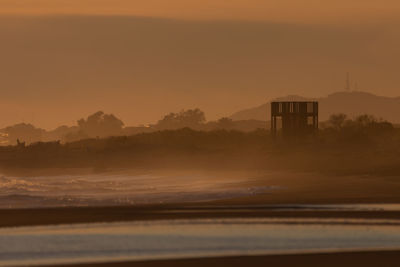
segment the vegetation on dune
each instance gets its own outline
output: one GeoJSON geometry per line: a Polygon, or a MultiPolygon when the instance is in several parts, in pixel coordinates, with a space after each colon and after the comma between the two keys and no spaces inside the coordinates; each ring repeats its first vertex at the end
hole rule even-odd
{"type": "Polygon", "coordinates": [[[204,112],[198,109],[183,110],[177,113],[170,113],[166,115],[155,124],[145,126],[129,127],[124,127],[124,122],[112,114],[106,114],[101,111],[95,113],[85,118],[78,120],[76,126],[61,126],[51,131],[47,131],[43,129],[37,128],[30,124],[17,124],[0,130],[0,145],[15,145],[20,141],[29,144],[39,142],[60,141],[61,143],[72,142],[84,139],[95,138],[104,138],[112,136],[128,136],[136,134],[154,132],[164,130],[171,130],[185,128],[190,128],[195,130],[208,131],[221,129],[245,131],[252,131],[261,128],[266,128],[268,124],[264,121],[249,120],[243,121],[233,121],[228,118],[223,118],[217,121],[206,121],[204,112]]]}
{"type": "MultiPolygon", "coordinates": [[[[347,173],[374,173],[396,175],[400,174],[400,129],[395,128],[388,122],[378,120],[368,114],[351,119],[342,114],[332,115],[329,121],[325,123],[316,136],[301,137],[288,139],[271,136],[269,130],[263,129],[247,132],[226,129],[206,131],[186,128],[163,130],[127,136],[119,136],[104,138],[91,138],[63,144],[59,142],[39,142],[28,145],[7,146],[0,148],[0,166],[3,170],[16,169],[49,168],[93,168],[97,170],[102,170],[110,168],[223,168],[227,169],[244,168],[275,169],[347,173]]],[[[168,119],[176,126],[179,121],[176,114],[163,118],[165,124],[168,119]]],[[[230,123],[225,120],[221,123],[230,123]]]]}

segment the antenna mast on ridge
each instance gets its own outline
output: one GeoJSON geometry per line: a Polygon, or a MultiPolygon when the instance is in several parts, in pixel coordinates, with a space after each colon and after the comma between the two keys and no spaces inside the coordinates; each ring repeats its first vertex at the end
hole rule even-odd
{"type": "Polygon", "coordinates": [[[348,92],[352,91],[351,90],[351,88],[350,75],[348,71],[346,74],[346,83],[345,90],[348,92]]]}

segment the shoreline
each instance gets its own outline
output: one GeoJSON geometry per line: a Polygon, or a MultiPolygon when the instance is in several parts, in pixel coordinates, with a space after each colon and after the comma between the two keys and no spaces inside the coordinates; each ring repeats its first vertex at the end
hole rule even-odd
{"type": "Polygon", "coordinates": [[[308,219],[312,218],[333,219],[337,218],[342,219],[373,219],[400,220],[400,211],[360,210],[338,210],[300,209],[296,208],[290,209],[260,206],[239,206],[207,204],[189,204],[183,205],[176,204],[174,205],[155,205],[133,206],[88,207],[72,207],[50,208],[28,209],[0,209],[0,228],[8,227],[37,226],[68,224],[103,223],[118,222],[150,221],[155,220],[203,219],[253,218],[275,218],[279,219],[292,218],[303,218],[308,219]]]}
{"type": "MultiPolygon", "coordinates": [[[[122,222],[140,220],[146,220],[210,218],[286,218],[290,217],[299,218],[367,218],[400,219],[400,210],[389,211],[369,210],[316,209],[308,210],[296,208],[295,206],[303,205],[374,204],[400,204],[400,181],[397,177],[357,176],[338,177],[306,173],[292,173],[288,172],[268,173],[259,172],[255,171],[241,173],[233,172],[198,172],[207,179],[215,177],[224,182],[236,183],[232,187],[241,188],[258,187],[262,188],[274,186],[278,186],[279,190],[266,191],[246,196],[234,197],[216,200],[189,202],[179,200],[163,203],[124,205],[113,205],[109,206],[100,204],[92,206],[58,206],[54,203],[56,207],[29,208],[0,208],[0,227],[40,225],[103,222],[122,222]],[[291,205],[295,208],[282,208],[282,205],[291,205]]],[[[176,192],[181,192],[186,188],[178,188],[176,192]]],[[[177,171],[165,175],[176,175],[177,171]]],[[[216,182],[209,180],[210,185],[216,182]]],[[[186,170],[178,174],[186,174],[186,170]]]]}
{"type": "Polygon", "coordinates": [[[78,264],[56,265],[60,267],[81,267],[94,266],[101,267],[116,266],[120,267],[131,266],[152,267],[159,266],[170,267],[168,266],[181,267],[189,266],[193,267],[202,266],[214,267],[221,266],[239,267],[246,266],[270,266],[279,267],[283,266],[312,267],[318,267],[322,266],[327,267],[350,267],[361,266],[365,267],[386,266],[391,266],[400,260],[400,251],[367,251],[363,252],[343,252],[299,254],[277,255],[253,256],[237,256],[221,257],[199,258],[181,259],[161,260],[139,261],[112,262],[106,263],[90,263],[78,264]]]}

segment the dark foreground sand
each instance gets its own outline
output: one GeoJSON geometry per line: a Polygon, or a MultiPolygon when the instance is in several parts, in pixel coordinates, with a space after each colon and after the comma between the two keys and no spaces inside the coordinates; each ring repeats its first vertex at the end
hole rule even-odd
{"type": "Polygon", "coordinates": [[[400,259],[400,251],[379,251],[375,252],[357,252],[335,253],[306,254],[300,255],[282,255],[260,256],[246,256],[232,257],[210,258],[191,259],[171,260],[144,261],[140,262],[105,263],[99,264],[90,264],[70,265],[68,266],[81,267],[94,266],[101,267],[112,266],[123,267],[128,266],[139,267],[154,267],[158,266],[171,267],[201,267],[205,266],[210,267],[217,267],[225,266],[229,267],[260,266],[286,267],[290,266],[297,267],[369,267],[393,267],[398,266],[400,259]]]}

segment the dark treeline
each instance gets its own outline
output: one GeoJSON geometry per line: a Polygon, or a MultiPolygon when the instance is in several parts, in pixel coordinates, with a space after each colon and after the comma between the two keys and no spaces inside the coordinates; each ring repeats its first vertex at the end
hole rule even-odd
{"type": "Polygon", "coordinates": [[[130,127],[126,127],[122,120],[111,114],[106,114],[101,111],[95,113],[89,116],[85,119],[83,118],[77,121],[77,125],[73,126],[62,126],[50,131],[38,128],[30,124],[22,123],[0,129],[0,145],[13,145],[20,143],[31,144],[37,142],[59,141],[63,143],[71,142],[91,138],[103,138],[113,136],[128,136],[140,133],[146,133],[164,130],[168,130],[179,129],[187,127],[195,130],[208,131],[223,129],[227,130],[252,131],[261,128],[266,128],[268,124],[264,121],[251,120],[235,121],[228,118],[222,118],[217,121],[206,121],[205,113],[198,109],[190,109],[175,113],[171,113],[166,115],[155,124],[144,126],[130,127]]]}
{"type": "Polygon", "coordinates": [[[315,136],[293,138],[273,137],[267,129],[260,129],[249,132],[221,129],[207,131],[180,127],[176,117],[170,116],[174,122],[169,130],[161,130],[127,136],[117,136],[105,138],[89,138],[63,144],[59,142],[39,142],[28,145],[6,146],[0,147],[0,167],[2,171],[42,169],[51,168],[89,168],[95,171],[103,171],[111,169],[176,168],[271,169],[313,171],[346,174],[357,173],[395,175],[400,174],[400,129],[395,128],[388,122],[378,120],[371,116],[365,115],[351,119],[342,114],[332,115],[315,136]]]}

